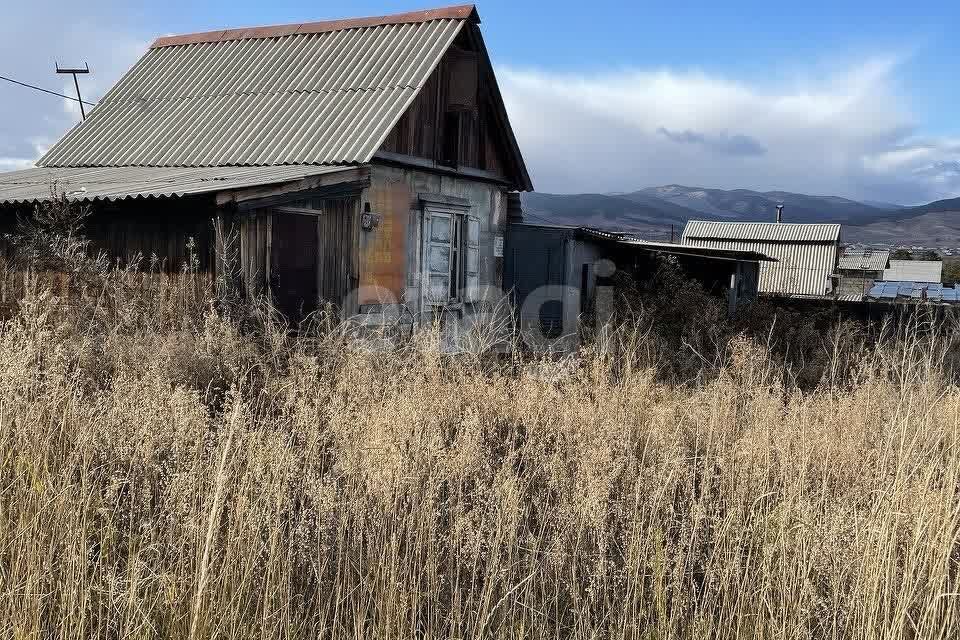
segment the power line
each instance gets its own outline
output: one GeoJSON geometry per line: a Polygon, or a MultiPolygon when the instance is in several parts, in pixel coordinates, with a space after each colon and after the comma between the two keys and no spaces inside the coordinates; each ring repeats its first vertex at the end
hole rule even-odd
{"type": "Polygon", "coordinates": [[[0,80],[4,80],[18,85],[46,93],[73,101],[92,106],[96,106],[96,103],[87,102],[83,100],[50,90],[23,82],[4,76],[0,75],[0,80]]]}

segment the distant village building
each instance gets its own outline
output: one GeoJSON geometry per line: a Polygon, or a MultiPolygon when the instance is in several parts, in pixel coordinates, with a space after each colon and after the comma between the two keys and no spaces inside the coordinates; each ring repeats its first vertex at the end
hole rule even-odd
{"type": "Polygon", "coordinates": [[[889,267],[884,272],[882,280],[889,282],[942,283],[943,261],[901,260],[889,260],[889,267]]]}
{"type": "Polygon", "coordinates": [[[686,246],[757,252],[776,261],[760,263],[759,290],[761,294],[788,297],[808,297],[827,298],[835,295],[834,277],[840,250],[840,224],[809,224],[766,222],[719,222],[692,220],[686,224],[681,241],[686,246]]]}
{"type": "Polygon", "coordinates": [[[875,282],[883,280],[885,271],[890,263],[890,250],[854,250],[846,249],[839,259],[837,267],[838,285],[837,294],[838,298],[848,301],[856,301],[862,299],[870,290],[875,282]]]}
{"type": "Polygon", "coordinates": [[[247,296],[266,296],[292,319],[299,319],[329,300],[348,315],[401,305],[409,317],[431,317],[437,309],[456,317],[481,300],[483,286],[501,287],[503,241],[509,215],[520,216],[511,193],[533,188],[509,121],[473,5],[387,16],[220,31],[159,38],[87,116],[44,155],[35,168],[0,175],[0,231],[10,231],[16,214],[50,198],[54,183],[71,200],[94,208],[87,232],[95,247],[117,258],[156,254],[172,272],[185,262],[188,238],[194,238],[201,271],[209,275],[236,271],[247,296]]]}

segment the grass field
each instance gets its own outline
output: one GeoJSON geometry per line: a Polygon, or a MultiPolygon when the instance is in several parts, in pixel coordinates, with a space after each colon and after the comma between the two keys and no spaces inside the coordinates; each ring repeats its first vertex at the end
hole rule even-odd
{"type": "Polygon", "coordinates": [[[686,385],[663,382],[642,356],[643,341],[629,331],[607,335],[574,357],[492,359],[473,354],[441,355],[430,332],[393,350],[373,350],[333,329],[295,338],[263,321],[251,329],[192,299],[193,311],[182,314],[176,296],[143,297],[112,307],[96,295],[77,308],[37,293],[0,330],[0,638],[942,638],[960,630],[960,390],[949,382],[937,336],[907,333],[847,357],[846,373],[801,392],[761,344],[735,338],[723,362],[686,385]]]}

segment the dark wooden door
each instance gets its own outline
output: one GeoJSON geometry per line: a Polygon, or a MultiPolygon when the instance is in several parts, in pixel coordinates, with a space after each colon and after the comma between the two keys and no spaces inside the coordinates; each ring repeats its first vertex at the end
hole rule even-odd
{"type": "Polygon", "coordinates": [[[271,270],[270,279],[273,304],[292,323],[298,323],[311,313],[317,310],[319,302],[318,281],[318,229],[316,216],[279,212],[274,212],[273,216],[271,238],[271,270]]]}

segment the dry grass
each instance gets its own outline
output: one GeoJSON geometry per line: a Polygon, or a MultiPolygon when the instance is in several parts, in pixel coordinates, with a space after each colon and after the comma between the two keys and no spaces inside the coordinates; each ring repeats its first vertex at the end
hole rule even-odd
{"type": "Polygon", "coordinates": [[[67,309],[47,293],[29,297],[0,333],[0,638],[703,638],[935,638],[955,635],[960,623],[960,449],[960,390],[948,383],[929,337],[893,341],[881,350],[864,351],[852,375],[800,392],[759,346],[738,339],[721,369],[686,387],[660,383],[650,368],[635,363],[639,346],[614,333],[574,358],[502,362],[439,354],[430,333],[393,351],[372,350],[334,330],[294,339],[267,321],[245,333],[211,307],[174,310],[166,294],[164,312],[142,300],[119,315],[96,301],[67,309]]]}

